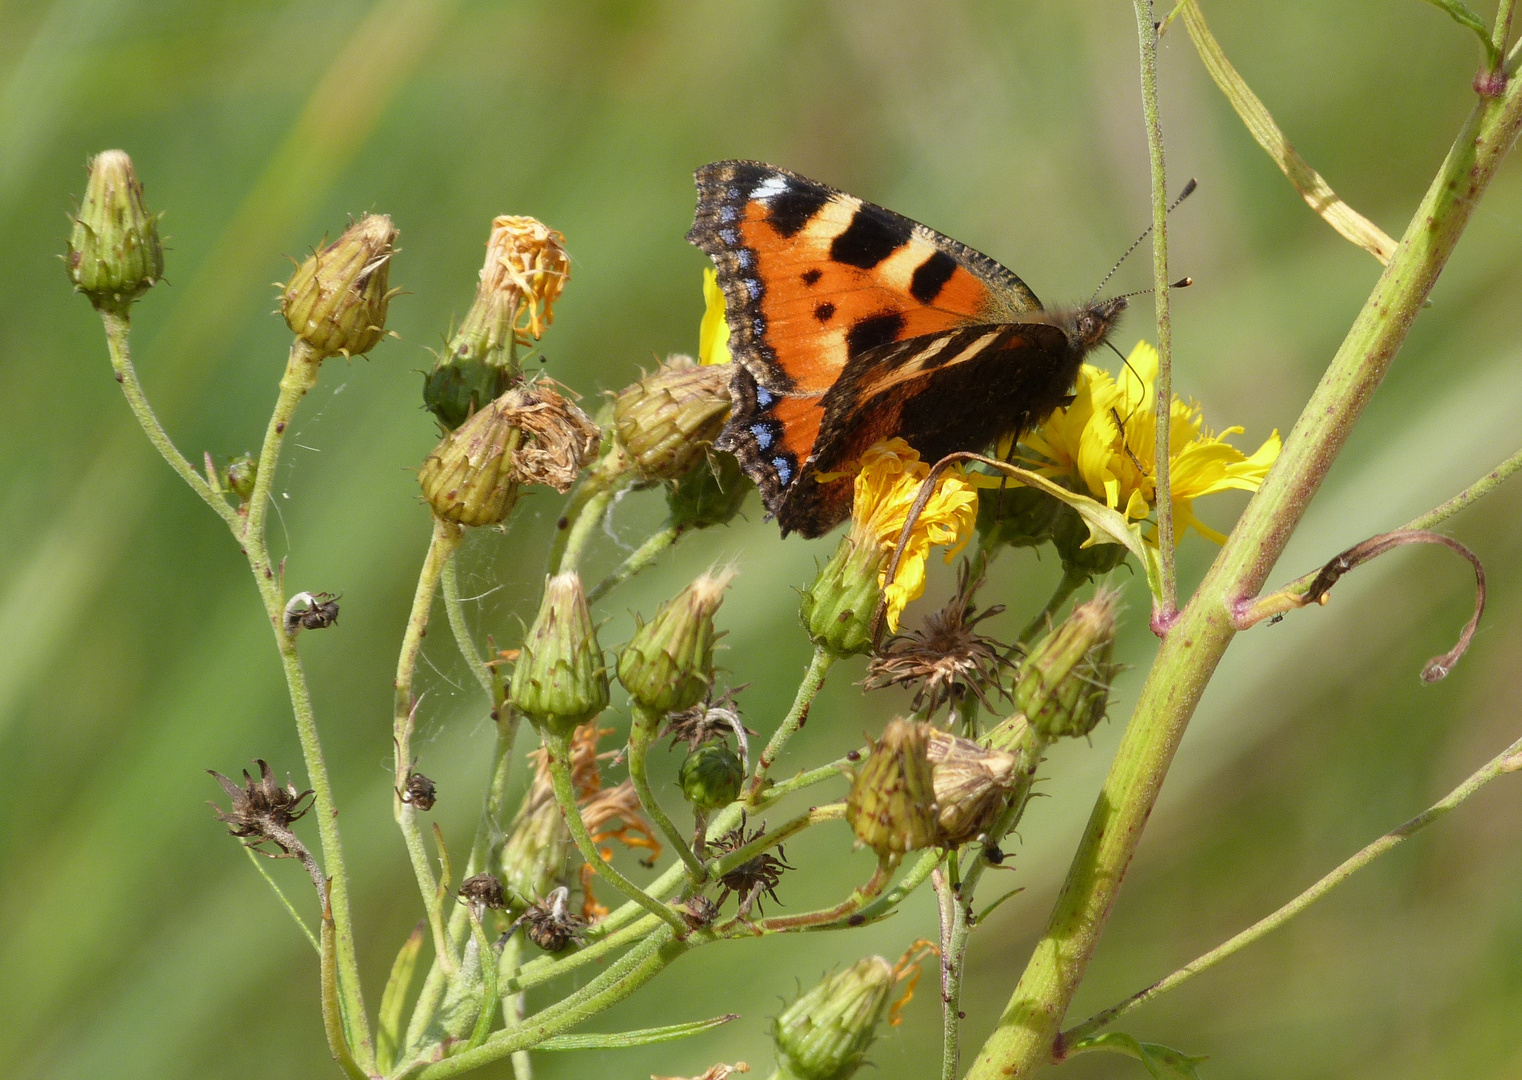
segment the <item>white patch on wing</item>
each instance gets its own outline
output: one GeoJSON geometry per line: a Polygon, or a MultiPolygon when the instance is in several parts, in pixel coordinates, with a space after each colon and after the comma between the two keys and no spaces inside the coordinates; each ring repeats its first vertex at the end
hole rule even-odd
{"type": "MultiPolygon", "coordinates": [[[[957,336],[952,334],[940,338],[928,345],[911,359],[882,378],[864,386],[862,392],[864,398],[874,396],[912,379],[926,370],[930,365],[930,361],[943,351],[957,336]]],[[[938,366],[949,368],[974,358],[1000,336],[1002,329],[996,329],[981,335],[949,360],[938,366]]]]}
{"type": "Polygon", "coordinates": [[[751,191],[751,199],[766,203],[772,198],[783,193],[788,188],[788,178],[778,175],[766,178],[751,191]]]}

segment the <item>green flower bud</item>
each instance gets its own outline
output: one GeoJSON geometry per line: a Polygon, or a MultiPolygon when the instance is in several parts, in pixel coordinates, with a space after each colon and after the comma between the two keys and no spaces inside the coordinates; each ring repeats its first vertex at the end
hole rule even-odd
{"type": "Polygon", "coordinates": [[[248,452],[230,460],[225,476],[227,488],[241,500],[245,501],[249,499],[253,492],[257,475],[257,460],[248,452]]]}
{"type": "Polygon", "coordinates": [[[890,722],[856,773],[846,800],[846,816],[858,840],[884,859],[898,859],[904,852],[934,846],[941,839],[933,774],[927,751],[932,725],[898,720],[890,722]]]}
{"type": "Polygon", "coordinates": [[[289,328],[321,357],[342,354],[350,356],[365,354],[382,339],[389,301],[396,292],[389,289],[389,269],[397,233],[387,215],[366,215],[349,227],[334,243],[313,253],[298,269],[282,290],[281,309],[289,328]]]}
{"type": "Polygon", "coordinates": [[[889,1006],[889,998],[897,979],[893,966],[882,956],[871,956],[842,971],[831,974],[784,1009],[773,1022],[772,1034],[777,1060],[784,1074],[800,1080],[846,1080],[859,1070],[889,1006]]]}
{"type": "Polygon", "coordinates": [[[1013,701],[1036,731],[1049,738],[1087,735],[1104,716],[1110,685],[1119,667],[1112,663],[1118,593],[1102,589],[1092,600],[1078,606],[1064,623],[1036,644],[1017,670],[1013,701]]]}
{"type": "Polygon", "coordinates": [[[157,228],[158,216],[147,211],[142,188],[128,154],[117,149],[98,154],[90,163],[86,193],[73,222],[66,258],[66,269],[76,289],[86,295],[97,309],[124,316],[138,297],[162,278],[164,267],[163,251],[157,228]]]}
{"type": "Polygon", "coordinates": [[[706,812],[718,810],[731,804],[739,795],[744,778],[744,767],[738,756],[724,743],[708,742],[690,752],[682,764],[678,779],[685,797],[697,810],[706,812]]]}
{"type": "Polygon", "coordinates": [[[1052,529],[1060,512],[1067,507],[1060,500],[1038,489],[1019,485],[1010,485],[1003,488],[979,488],[977,527],[983,547],[992,550],[1003,544],[1012,547],[1036,547],[1052,539],[1052,529]]]}
{"type": "Polygon", "coordinates": [[[693,707],[705,697],[712,681],[714,632],[713,617],[734,574],[731,569],[702,575],[675,598],[661,606],[651,621],[640,626],[619,657],[618,678],[635,702],[657,717],[693,707]]]}
{"type": "Polygon", "coordinates": [[[1089,528],[1077,511],[1065,503],[1059,503],[1060,507],[1051,526],[1051,536],[1065,570],[1086,572],[1091,578],[1105,574],[1124,563],[1129,550],[1123,545],[1116,543],[1096,543],[1087,547],[1083,546],[1090,536],[1089,528]]]}
{"type": "Polygon", "coordinates": [[[848,536],[843,538],[833,557],[803,594],[800,614],[814,644],[840,658],[872,651],[872,620],[883,595],[880,583],[881,550],[870,543],[858,544],[848,536]]]}
{"type": "Polygon", "coordinates": [[[667,489],[667,502],[672,523],[680,530],[699,529],[726,524],[738,513],[754,485],[744,473],[735,457],[726,452],[712,452],[699,458],[685,474],[670,484],[667,489]]]}
{"type": "Polygon", "coordinates": [[[1006,795],[1013,785],[1018,760],[1013,754],[986,747],[932,727],[926,755],[931,764],[941,844],[955,847],[974,839],[988,828],[1003,809],[1006,795]]]}
{"type": "Polygon", "coordinates": [[[508,830],[496,867],[510,899],[531,902],[544,900],[559,883],[565,873],[572,842],[570,834],[548,783],[535,782],[530,788],[508,830]]]}
{"type": "Polygon", "coordinates": [[[609,704],[608,676],[579,576],[573,571],[548,579],[540,610],[523,643],[513,671],[509,697],[514,707],[529,718],[535,727],[570,736],[576,726],[598,714],[609,704]]]}
{"type": "Polygon", "coordinates": [[[618,442],[646,480],[674,480],[684,475],[708,452],[728,418],[731,406],[729,386],[732,369],[727,365],[696,365],[689,356],[672,356],[655,371],[621,392],[615,402],[613,425],[618,442]]]}
{"type": "Polygon", "coordinates": [[[499,362],[493,356],[473,354],[471,342],[461,342],[458,332],[431,370],[426,374],[423,395],[425,405],[435,416],[446,431],[456,429],[474,414],[507,391],[515,378],[515,368],[499,362]]]}

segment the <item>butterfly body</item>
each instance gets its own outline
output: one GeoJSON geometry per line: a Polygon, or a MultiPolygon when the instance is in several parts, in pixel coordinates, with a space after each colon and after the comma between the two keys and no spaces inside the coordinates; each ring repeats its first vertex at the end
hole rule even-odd
{"type": "Polygon", "coordinates": [[[850,514],[854,486],[849,476],[820,482],[815,476],[846,469],[877,441],[898,435],[931,462],[953,451],[982,449],[1004,432],[1027,428],[1063,402],[1088,351],[1100,345],[1126,304],[1123,297],[1069,311],[1046,310],[1022,280],[992,259],[909,219],[793,173],[757,162],[725,161],[698,170],[698,209],[689,239],[713,258],[725,297],[735,368],[732,386],[733,412],[718,445],[735,453],[784,531],[817,537],[850,514]]]}

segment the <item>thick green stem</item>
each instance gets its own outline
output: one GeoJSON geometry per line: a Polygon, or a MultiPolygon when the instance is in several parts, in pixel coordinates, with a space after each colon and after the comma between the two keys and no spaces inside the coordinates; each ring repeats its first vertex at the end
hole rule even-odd
{"type": "Polygon", "coordinates": [[[440,579],[461,539],[461,530],[458,525],[435,518],[432,539],[420,573],[399,656],[394,687],[394,764],[397,791],[393,800],[393,812],[405,842],[432,932],[436,954],[447,972],[455,969],[459,960],[452,943],[445,932],[442,913],[443,893],[432,869],[417,818],[417,808],[412,802],[403,800],[400,793],[413,763],[410,747],[414,726],[412,685],[419,653],[440,579]]]}
{"type": "Polygon", "coordinates": [[[1158,620],[1165,629],[1177,610],[1174,531],[1170,476],[1171,454],[1171,317],[1167,241],[1167,198],[1164,149],[1158,95],[1157,54],[1158,35],[1152,0],[1134,0],[1139,40],[1142,99],[1148,143],[1152,201],[1153,290],[1157,331],[1158,368],[1155,384],[1156,429],[1154,473],[1160,566],[1161,595],[1158,599],[1158,620]]]}
{"type": "Polygon", "coordinates": [[[1101,1029],[1123,1014],[1127,1013],[1227,958],[1290,920],[1368,864],[1444,816],[1497,777],[1522,769],[1522,739],[1519,739],[1474,773],[1439,802],[1366,846],[1279,909],[1183,967],[1134,995],[1063,1032],[1058,1050],[1101,1029]]]}
{"type": "Polygon", "coordinates": [[[636,575],[651,564],[680,537],[683,530],[669,520],[660,530],[653,534],[612,572],[589,592],[587,598],[589,602],[595,602],[616,587],[636,575]]]}
{"type": "Polygon", "coordinates": [[[687,934],[687,926],[680,914],[640,888],[602,858],[581,817],[577,804],[571,768],[570,734],[545,731],[542,736],[555,795],[573,840],[586,863],[620,892],[666,922],[680,936],[687,934]]]}
{"type": "Polygon", "coordinates": [[[790,710],[762,752],[744,801],[751,809],[759,806],[764,794],[767,773],[788,741],[806,722],[811,705],[834,661],[834,657],[822,647],[816,647],[790,710]]]}
{"type": "Polygon", "coordinates": [[[268,550],[265,531],[268,503],[284,434],[300,400],[315,383],[322,360],[299,338],[293,346],[261,451],[255,485],[242,526],[241,540],[277,642],[310,785],[314,792],[314,815],[317,819],[324,871],[330,879],[330,904],[334,930],[338,984],[353,1051],[361,1067],[373,1068],[374,1052],[360,986],[345,867],[334,799],[320,744],[310,696],[295,640],[285,632],[283,589],[276,576],[268,550]]]}
{"type": "Polygon", "coordinates": [[[706,880],[707,872],[704,863],[664,811],[649,784],[647,770],[648,749],[655,738],[660,717],[644,707],[635,703],[629,743],[628,772],[642,806],[661,831],[686,866],[690,880],[696,885],[706,880]]]}
{"type": "Polygon", "coordinates": [[[130,408],[150,441],[173,470],[224,520],[238,537],[243,532],[243,519],[222,494],[213,489],[207,479],[202,477],[177,449],[157,418],[143,391],[130,358],[129,337],[129,316],[103,310],[100,314],[104,323],[111,363],[130,408]]]}
{"type": "Polygon", "coordinates": [[[1501,98],[1479,100],[1373,290],[1286,441],[1278,461],[1246,509],[1192,600],[1166,635],[1143,688],[1047,928],[999,1022],[968,1074],[969,1080],[998,1080],[1031,1074],[1049,1061],[1059,1024],[1086,969],[1179,742],[1211,675],[1234,635],[1233,610],[1257,594],[1368,401],[1387,370],[1522,123],[1522,84],[1512,81],[1501,98]]]}

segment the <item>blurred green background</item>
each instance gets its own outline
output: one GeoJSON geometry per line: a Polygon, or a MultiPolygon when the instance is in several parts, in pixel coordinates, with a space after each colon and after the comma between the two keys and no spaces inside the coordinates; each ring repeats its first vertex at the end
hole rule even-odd
{"type": "MultiPolygon", "coordinates": [[[[257,447],[288,341],[268,284],[350,213],[387,211],[402,230],[390,340],[365,361],[332,361],[289,436],[271,530],[291,588],[344,592],[338,628],[303,639],[355,880],[362,964],[371,1005],[419,905],[390,812],[390,677],[429,522],[411,474],[435,440],[416,374],[468,303],[492,215],[532,213],[566,234],[575,272],[543,344],[550,373],[595,400],[668,353],[695,349],[703,258],[685,243],[695,166],[727,155],[773,160],[904,212],[998,257],[1050,302],[1083,298],[1148,217],[1132,6],[1124,3],[537,3],[8,0],[0,20],[0,485],[0,1073],[27,1080],[336,1076],[321,1033],[313,955],[203,802],[220,793],[202,769],[233,772],[258,755],[302,775],[284,687],[245,565],[222,527],[162,465],[131,421],[107,366],[99,320],[68,288],[56,258],[88,154],[118,145],[132,154],[171,241],[169,281],[139,304],[134,322],[137,366],[170,432],[193,460],[257,447]]],[[[1422,687],[1416,674],[1467,618],[1473,587],[1462,564],[1436,549],[1405,549],[1350,577],[1328,606],[1246,634],[1230,652],[1190,731],[1073,1016],[1083,1016],[1166,973],[1290,897],[1350,852],[1431,802],[1518,733],[1522,485],[1449,523],[1487,564],[1492,603],[1472,652],[1445,683],[1422,687]]],[[[1279,933],[1126,1020],[1124,1030],[1210,1057],[1206,1078],[1509,1077],[1522,1074],[1522,782],[1504,779],[1279,933]]],[[[1175,303],[1176,385],[1249,446],[1290,425],[1379,270],[1313,216],[1236,121],[1177,26],[1161,55],[1170,176],[1202,183],[1173,223],[1173,265],[1197,280],[1175,303]]],[[[1509,162],[1489,193],[1407,344],[1273,579],[1283,580],[1455,493],[1518,443],[1522,166],[1509,162]]],[[[1340,4],[1205,5],[1223,46],[1302,152],[1353,205],[1397,236],[1470,107],[1473,38],[1417,0],[1340,4]]],[[[537,1055],[540,1077],[695,1075],[717,1059],[771,1067],[765,1026],[781,1000],[837,962],[936,936],[932,903],[921,894],[898,917],[858,932],[730,944],[697,952],[593,1026],[613,1030],[737,1011],[743,1020],[687,1043],[592,1055],[537,1055]]],[[[835,542],[779,541],[753,502],[744,522],[695,537],[604,604],[606,646],[711,561],[735,558],[742,572],[720,617],[750,726],[771,732],[808,656],[792,593],[835,542]]],[[[1000,887],[1025,886],[974,938],[966,1002],[970,1048],[990,1030],[1042,924],[1153,647],[1143,583],[1132,579],[1113,721],[1054,755],[1000,887]]],[[[419,750],[442,795],[435,816],[463,852],[485,775],[491,732],[446,632],[426,642],[419,750]]],[[[510,533],[471,537],[462,575],[481,629],[511,645],[538,589],[556,499],[538,494],[520,508],[510,533]]],[[[782,768],[834,757],[904,704],[889,692],[862,697],[858,662],[839,667],[782,768]]],[[[788,907],[830,902],[868,872],[836,827],[789,844],[788,907]]],[[[901,1026],[872,1052],[882,1077],[929,1076],[938,1058],[939,1009],[930,972],[901,1026]]],[[[1008,636],[1045,600],[1058,568],[1025,552],[1002,558],[984,598],[1010,605],[996,629],[1008,636]]],[[[644,493],[621,502],[591,562],[608,568],[662,516],[659,496],[644,493]]],[[[1089,1057],[1063,1067],[1073,1077],[1139,1077],[1138,1063],[1089,1057]]],[[[1211,546],[1192,536],[1180,553],[1185,584],[1199,580],[1211,546]]],[[[1224,529],[1244,502],[1233,495],[1200,504],[1203,518],[1224,529]]],[[[1119,333],[1124,346],[1152,330],[1145,304],[1119,333]]],[[[1147,284],[1140,257],[1116,279],[1127,290],[1147,284]]],[[[950,586],[941,567],[922,611],[950,586]]]]}

